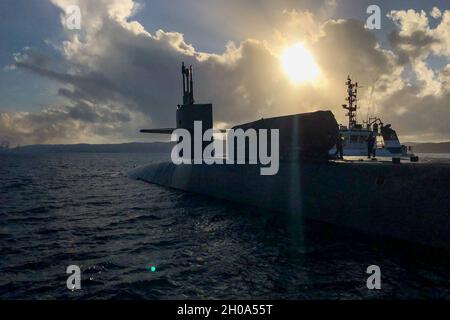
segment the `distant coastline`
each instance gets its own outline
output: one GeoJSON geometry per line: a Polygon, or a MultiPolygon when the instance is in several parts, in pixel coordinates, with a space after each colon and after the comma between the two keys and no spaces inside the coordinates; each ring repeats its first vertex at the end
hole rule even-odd
{"type": "Polygon", "coordinates": [[[158,142],[144,143],[132,142],[134,143],[110,144],[69,144],[65,145],[61,144],[49,145],[30,145],[7,149],[0,149],[0,153],[17,154],[31,154],[54,153],[165,153],[170,152],[174,144],[170,142],[158,142]]]}
{"type": "MultiPolygon", "coordinates": [[[[165,153],[170,152],[174,144],[171,142],[153,142],[147,143],[131,142],[133,143],[111,144],[69,144],[65,145],[61,144],[49,145],[34,145],[22,146],[14,148],[0,148],[0,153],[14,153],[12,154],[25,153],[165,153]]],[[[450,153],[450,142],[430,143],[419,143],[412,142],[404,144],[413,147],[413,152],[418,153],[450,153]]]]}
{"type": "Polygon", "coordinates": [[[412,142],[410,143],[405,143],[405,145],[412,146],[413,150],[413,152],[418,153],[450,153],[450,142],[430,143],[416,143],[412,142]]]}

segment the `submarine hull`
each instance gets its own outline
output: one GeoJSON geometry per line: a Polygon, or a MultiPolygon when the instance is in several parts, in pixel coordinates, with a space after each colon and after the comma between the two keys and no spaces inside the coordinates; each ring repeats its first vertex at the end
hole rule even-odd
{"type": "Polygon", "coordinates": [[[302,219],[309,219],[349,228],[379,236],[395,238],[450,250],[450,165],[441,165],[409,164],[395,165],[390,163],[304,162],[290,162],[280,163],[279,173],[272,176],[261,176],[259,165],[176,165],[169,161],[157,163],[135,169],[129,173],[130,178],[137,179],[167,187],[250,205],[266,209],[288,213],[302,219]]]}

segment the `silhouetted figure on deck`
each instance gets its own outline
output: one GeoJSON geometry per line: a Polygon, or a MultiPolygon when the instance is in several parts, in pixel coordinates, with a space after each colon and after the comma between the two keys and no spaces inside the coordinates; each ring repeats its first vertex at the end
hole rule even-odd
{"type": "Polygon", "coordinates": [[[372,155],[375,159],[376,154],[375,147],[376,142],[376,138],[373,133],[372,131],[369,136],[366,141],[367,141],[368,157],[370,159],[372,155]]]}
{"type": "Polygon", "coordinates": [[[338,134],[336,142],[336,149],[335,156],[338,156],[339,159],[343,159],[343,139],[342,134],[338,134]]]}

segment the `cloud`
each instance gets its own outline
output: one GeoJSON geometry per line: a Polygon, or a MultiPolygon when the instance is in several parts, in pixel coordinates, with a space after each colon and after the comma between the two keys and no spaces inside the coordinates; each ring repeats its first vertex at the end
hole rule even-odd
{"type": "Polygon", "coordinates": [[[111,140],[119,141],[123,141],[123,135],[126,134],[132,135],[143,123],[141,119],[142,115],[130,112],[118,106],[104,105],[99,104],[93,105],[88,102],[79,102],[62,107],[49,107],[39,112],[0,112],[1,133],[2,139],[8,141],[13,145],[22,144],[57,143],[79,143],[84,141],[88,141],[94,143],[104,143],[111,140]]]}
{"type": "Polygon", "coordinates": [[[450,88],[449,84],[450,78],[450,35],[449,31],[450,23],[450,10],[441,11],[435,6],[430,14],[434,19],[442,18],[435,28],[431,27],[427,14],[423,11],[407,10],[393,11],[387,16],[397,24],[398,28],[390,37],[391,42],[399,63],[411,69],[415,77],[408,84],[394,91],[392,95],[386,96],[380,99],[379,104],[383,106],[383,111],[392,122],[411,140],[417,139],[422,140],[448,140],[450,136],[448,121],[450,114],[450,88]],[[438,56],[447,63],[441,69],[431,66],[430,60],[438,56]]]}
{"type": "Polygon", "coordinates": [[[432,11],[430,12],[430,16],[431,16],[436,19],[440,18],[442,15],[442,13],[440,9],[436,7],[433,7],[432,11]]]}
{"type": "Polygon", "coordinates": [[[403,50],[413,58],[425,58],[431,54],[448,57],[450,54],[450,10],[441,11],[435,7],[430,15],[437,17],[443,17],[435,28],[431,28],[427,14],[423,11],[408,10],[392,11],[387,16],[398,26],[398,30],[395,31],[392,36],[394,46],[399,50],[403,50]]]}
{"type": "Polygon", "coordinates": [[[423,59],[427,58],[432,53],[437,51],[440,43],[440,39],[433,30],[430,29],[428,17],[424,11],[417,12],[414,10],[404,10],[400,11],[393,11],[387,15],[399,28],[390,34],[390,42],[399,54],[400,63],[404,64],[410,62],[410,60],[423,59]]]}
{"type": "Polygon", "coordinates": [[[431,28],[427,14],[423,11],[418,12],[413,10],[393,11],[387,16],[397,24],[399,29],[391,34],[390,39],[393,46],[398,56],[399,63],[410,66],[415,74],[416,78],[421,82],[421,89],[416,96],[423,97],[430,95],[446,95],[447,89],[438,79],[438,71],[431,69],[429,62],[429,58],[436,56],[440,56],[449,62],[450,54],[450,34],[449,30],[450,24],[450,11],[446,10],[443,14],[436,6],[430,14],[435,17],[442,16],[442,20],[435,28],[431,28]]]}
{"type": "MultiPolygon", "coordinates": [[[[213,102],[215,122],[224,127],[260,118],[331,108],[340,121],[344,122],[344,113],[341,108],[345,95],[344,82],[348,73],[362,84],[360,105],[387,116],[402,135],[417,136],[421,134],[438,139],[450,136],[445,119],[449,99],[450,67],[433,71],[426,62],[431,53],[447,57],[449,40],[445,38],[445,27],[450,23],[450,11],[443,11],[440,24],[434,29],[430,29],[428,18],[424,12],[408,11],[394,11],[388,16],[397,24],[398,30],[391,36],[392,50],[382,48],[376,36],[364,27],[364,23],[356,20],[336,20],[318,21],[312,12],[286,9],[284,24],[277,26],[278,39],[248,39],[239,43],[229,42],[222,53],[203,53],[186,41],[182,33],[159,30],[151,33],[131,17],[138,9],[132,0],[96,1],[52,0],[61,10],[61,22],[65,19],[63,12],[68,5],[79,4],[82,12],[82,32],[67,31],[67,38],[60,46],[61,62],[29,49],[17,54],[15,66],[43,77],[53,79],[61,84],[58,94],[62,102],[61,106],[44,109],[41,113],[0,113],[0,134],[20,143],[116,141],[137,140],[140,136],[137,130],[142,127],[166,127],[174,125],[176,104],[181,103],[181,61],[194,65],[195,97],[198,102],[213,102]],[[295,85],[284,75],[279,57],[282,48],[301,40],[313,54],[321,71],[320,81],[311,84],[295,85]],[[406,65],[411,65],[419,81],[412,83],[405,75],[406,65]]],[[[335,1],[328,1],[324,9],[335,11],[335,1]]]]}

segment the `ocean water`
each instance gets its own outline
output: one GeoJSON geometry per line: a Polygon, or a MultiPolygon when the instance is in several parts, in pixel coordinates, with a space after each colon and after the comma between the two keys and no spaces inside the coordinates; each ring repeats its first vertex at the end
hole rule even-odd
{"type": "Polygon", "coordinates": [[[129,179],[126,173],[134,167],[162,159],[161,155],[137,154],[54,154],[50,155],[0,155],[0,299],[274,299],[450,299],[450,254],[403,243],[375,238],[323,224],[309,222],[305,225],[298,225],[295,220],[284,215],[177,191],[129,179]],[[81,269],[81,290],[71,291],[66,288],[66,267],[77,264],[81,269]],[[369,290],[366,285],[368,265],[378,265],[381,269],[381,290],[369,290]],[[152,272],[149,266],[156,266],[156,271],[152,272]]]}

